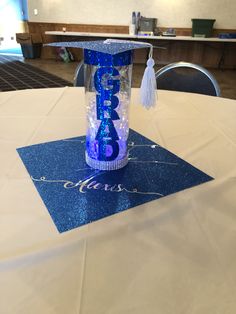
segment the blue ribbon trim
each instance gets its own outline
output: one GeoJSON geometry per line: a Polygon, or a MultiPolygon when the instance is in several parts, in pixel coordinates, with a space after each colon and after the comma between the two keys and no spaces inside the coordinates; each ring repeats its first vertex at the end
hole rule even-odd
{"type": "Polygon", "coordinates": [[[85,64],[100,66],[122,66],[129,65],[133,63],[133,51],[131,50],[123,52],[113,55],[105,53],[94,51],[92,50],[84,49],[84,60],[85,64]]]}

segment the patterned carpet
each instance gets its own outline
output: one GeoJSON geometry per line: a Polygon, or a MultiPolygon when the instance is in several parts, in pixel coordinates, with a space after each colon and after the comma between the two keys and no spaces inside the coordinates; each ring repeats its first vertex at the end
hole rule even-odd
{"type": "Polygon", "coordinates": [[[26,64],[20,61],[22,58],[15,56],[1,55],[0,53],[0,91],[6,91],[27,89],[44,88],[60,87],[67,86],[72,86],[72,83],[54,75],[46,72],[40,69],[28,64],[26,64]]]}

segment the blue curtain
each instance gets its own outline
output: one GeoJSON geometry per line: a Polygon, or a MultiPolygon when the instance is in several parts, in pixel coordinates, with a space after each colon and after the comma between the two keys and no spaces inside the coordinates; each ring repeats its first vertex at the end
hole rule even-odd
{"type": "Polygon", "coordinates": [[[28,11],[27,0],[19,0],[21,4],[22,18],[22,20],[26,20],[24,21],[28,20],[28,11]]]}

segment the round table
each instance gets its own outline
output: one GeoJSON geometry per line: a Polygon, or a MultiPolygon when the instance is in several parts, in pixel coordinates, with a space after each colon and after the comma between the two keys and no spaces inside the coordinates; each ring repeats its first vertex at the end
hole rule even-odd
{"type": "Polygon", "coordinates": [[[16,148],[33,144],[73,137],[85,134],[85,119],[84,92],[83,88],[64,88],[29,90],[0,93],[0,277],[0,312],[6,314],[106,314],[158,314],[214,314],[223,313],[231,314],[236,312],[236,125],[236,101],[227,99],[187,93],[164,91],[158,91],[158,107],[147,110],[138,105],[139,89],[133,89],[130,110],[130,127],[164,147],[214,178],[214,180],[145,204],[61,234],[56,229],[20,158],[16,152],[16,148]]]}

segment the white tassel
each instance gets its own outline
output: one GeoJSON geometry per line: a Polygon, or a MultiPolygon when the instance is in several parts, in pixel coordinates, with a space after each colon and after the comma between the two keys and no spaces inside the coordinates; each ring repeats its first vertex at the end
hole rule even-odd
{"type": "Polygon", "coordinates": [[[140,91],[141,104],[147,109],[148,109],[155,106],[157,102],[157,91],[156,93],[157,88],[155,74],[154,67],[155,63],[152,57],[153,53],[153,45],[149,43],[143,42],[114,39],[108,39],[103,42],[107,44],[114,43],[133,43],[143,45],[147,45],[150,47],[149,58],[147,62],[147,66],[144,73],[141,84],[140,91]]]}
{"type": "Polygon", "coordinates": [[[149,58],[147,62],[147,66],[144,73],[141,84],[140,90],[141,104],[147,109],[148,109],[155,106],[157,101],[157,95],[156,90],[157,88],[154,68],[155,63],[152,57],[149,54],[149,58]]]}

